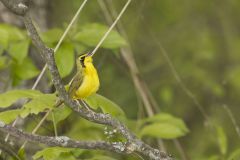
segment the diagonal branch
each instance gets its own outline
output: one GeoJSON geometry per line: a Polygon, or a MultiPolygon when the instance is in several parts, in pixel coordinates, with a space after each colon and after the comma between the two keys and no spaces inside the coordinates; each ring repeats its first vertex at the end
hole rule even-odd
{"type": "MultiPolygon", "coordinates": [[[[82,117],[88,120],[93,122],[110,126],[114,128],[122,135],[127,139],[127,143],[122,146],[122,152],[130,153],[135,152],[140,153],[153,160],[170,160],[171,158],[165,153],[151,147],[140,140],[136,138],[134,134],[126,128],[126,126],[116,119],[112,118],[109,114],[97,113],[93,111],[87,109],[83,107],[81,109],[80,107],[77,102],[76,102],[70,98],[65,89],[63,84],[55,62],[54,51],[46,46],[43,42],[38,34],[36,29],[32,22],[31,18],[28,12],[22,14],[18,14],[17,10],[23,8],[29,8],[20,2],[21,5],[15,3],[14,6],[19,6],[14,12],[15,8],[9,7],[8,8],[15,13],[22,16],[23,20],[32,42],[38,50],[46,62],[49,70],[52,76],[52,80],[55,87],[59,94],[60,99],[62,99],[66,105],[70,107],[71,109],[75,111],[82,117]]],[[[42,141],[42,136],[34,137],[37,135],[28,134],[24,134],[18,130],[14,130],[14,128],[4,124],[5,125],[0,125],[0,129],[3,129],[13,135],[16,131],[15,137],[16,136],[30,140],[34,139],[39,141],[38,142],[44,143],[46,141],[42,141]]],[[[59,144],[56,138],[60,138],[58,137],[54,138],[48,137],[49,145],[53,145],[55,146],[59,144]]],[[[73,141],[66,141],[63,146],[67,147],[68,143],[73,141]]],[[[4,4],[5,0],[1,0],[4,4]]],[[[105,141],[104,144],[108,144],[105,141]]]]}

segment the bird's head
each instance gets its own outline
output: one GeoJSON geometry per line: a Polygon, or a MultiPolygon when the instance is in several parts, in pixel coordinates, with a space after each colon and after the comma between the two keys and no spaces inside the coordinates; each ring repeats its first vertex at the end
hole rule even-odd
{"type": "Polygon", "coordinates": [[[81,64],[81,67],[85,68],[90,62],[91,64],[93,60],[91,54],[87,53],[87,54],[80,55],[77,60],[77,65],[80,66],[81,64]]]}

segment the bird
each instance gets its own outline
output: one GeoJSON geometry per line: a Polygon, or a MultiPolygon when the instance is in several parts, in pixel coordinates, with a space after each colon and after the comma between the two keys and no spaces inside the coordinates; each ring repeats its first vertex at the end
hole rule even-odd
{"type": "MultiPolygon", "coordinates": [[[[76,65],[77,71],[75,75],[74,75],[72,79],[66,87],[65,87],[69,96],[74,100],[81,100],[90,96],[98,91],[100,85],[98,73],[96,69],[93,64],[93,60],[91,52],[85,54],[83,54],[79,56],[76,60],[76,65]]],[[[61,106],[60,105],[64,102],[61,100],[57,100],[56,104],[55,102],[55,107],[61,106]]]]}
{"type": "Polygon", "coordinates": [[[76,61],[77,71],[77,72],[70,82],[69,85],[68,92],[69,96],[73,99],[82,99],[86,98],[95,93],[98,91],[100,84],[98,74],[96,69],[93,64],[93,59],[91,53],[87,53],[89,54],[84,54],[78,57],[76,61]]]}

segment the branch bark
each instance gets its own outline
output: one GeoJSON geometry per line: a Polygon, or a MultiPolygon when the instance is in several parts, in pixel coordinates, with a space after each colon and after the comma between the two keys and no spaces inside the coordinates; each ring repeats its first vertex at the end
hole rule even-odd
{"type": "Polygon", "coordinates": [[[49,146],[55,146],[71,148],[90,149],[106,150],[115,152],[120,153],[124,153],[123,149],[124,143],[118,142],[111,142],[113,143],[102,141],[79,141],[73,140],[65,136],[54,137],[35,135],[37,134],[32,134],[24,132],[16,128],[11,126],[12,125],[7,125],[0,121],[0,130],[4,132],[8,133],[15,137],[20,138],[23,140],[45,144],[49,146]]]}
{"type": "Polygon", "coordinates": [[[121,150],[116,150],[116,147],[114,148],[113,144],[106,142],[85,142],[75,141],[67,138],[55,137],[57,138],[35,135],[31,134],[20,131],[15,128],[5,124],[1,123],[0,128],[2,131],[7,132],[15,136],[26,139],[26,140],[38,142],[53,146],[72,147],[74,146],[79,148],[84,147],[90,147],[86,149],[101,149],[113,151],[119,151],[122,153],[127,153],[129,154],[135,152],[145,155],[148,159],[157,160],[168,160],[173,159],[165,153],[151,147],[140,140],[136,138],[136,137],[131,131],[127,129],[125,125],[116,119],[112,118],[109,114],[97,113],[93,111],[89,110],[84,107],[80,107],[78,103],[70,98],[65,89],[63,84],[55,62],[54,53],[53,49],[49,48],[44,44],[39,35],[35,27],[32,22],[31,17],[28,11],[28,6],[21,2],[19,3],[15,0],[7,1],[9,0],[1,0],[3,4],[13,12],[18,15],[22,17],[26,28],[33,43],[40,53],[46,62],[49,70],[52,76],[52,80],[55,87],[59,94],[60,99],[62,99],[66,105],[76,112],[82,117],[88,120],[93,122],[110,126],[117,130],[118,132],[126,138],[127,142],[123,144],[122,142],[116,142],[123,145],[121,146],[121,150]]]}

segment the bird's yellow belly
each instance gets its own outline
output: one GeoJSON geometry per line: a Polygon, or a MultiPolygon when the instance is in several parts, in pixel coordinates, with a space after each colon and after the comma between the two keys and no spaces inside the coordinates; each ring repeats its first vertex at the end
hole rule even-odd
{"type": "Polygon", "coordinates": [[[80,99],[85,98],[97,92],[97,91],[99,87],[99,79],[97,73],[96,74],[92,74],[84,76],[84,78],[82,84],[78,89],[76,92],[76,94],[74,98],[76,99],[80,99]]]}

